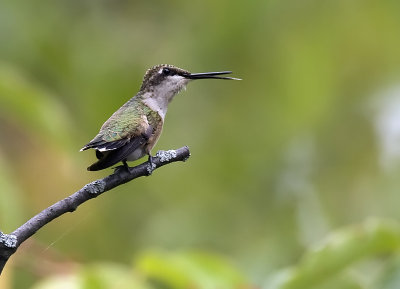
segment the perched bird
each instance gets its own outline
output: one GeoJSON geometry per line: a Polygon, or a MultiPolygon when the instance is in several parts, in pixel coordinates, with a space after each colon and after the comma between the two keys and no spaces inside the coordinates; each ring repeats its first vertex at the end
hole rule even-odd
{"type": "Polygon", "coordinates": [[[145,75],[139,92],[115,112],[102,126],[98,134],[80,150],[95,149],[98,161],[87,168],[90,171],[94,171],[101,170],[122,162],[127,170],[130,171],[126,161],[134,161],[148,154],[151,167],[152,161],[151,151],[159,138],[161,133],[168,105],[176,94],[186,87],[189,81],[197,79],[223,79],[240,80],[236,78],[220,76],[226,74],[230,74],[230,71],[199,73],[191,73],[187,71],[171,65],[158,65],[148,69],[145,75]]]}

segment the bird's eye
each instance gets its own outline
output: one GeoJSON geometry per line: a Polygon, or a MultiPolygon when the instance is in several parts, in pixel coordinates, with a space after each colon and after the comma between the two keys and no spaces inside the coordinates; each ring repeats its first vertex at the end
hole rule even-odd
{"type": "Polygon", "coordinates": [[[162,72],[163,72],[164,75],[170,75],[171,74],[171,70],[168,68],[163,68],[162,72]]]}

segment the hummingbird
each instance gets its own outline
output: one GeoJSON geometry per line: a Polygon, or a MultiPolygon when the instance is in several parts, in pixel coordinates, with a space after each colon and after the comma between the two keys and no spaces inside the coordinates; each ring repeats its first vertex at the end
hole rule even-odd
{"type": "Polygon", "coordinates": [[[138,93],[130,99],[115,112],[111,116],[102,126],[98,134],[87,144],[80,151],[95,149],[95,153],[98,160],[86,169],[92,171],[96,171],[108,168],[122,161],[125,168],[129,171],[129,167],[126,161],[134,161],[148,155],[148,160],[152,169],[153,165],[151,151],[157,142],[161,134],[167,109],[169,104],[177,93],[184,89],[191,80],[202,79],[210,79],[241,80],[233,77],[220,76],[232,73],[231,71],[212,72],[200,73],[190,73],[190,72],[172,65],[162,64],[148,69],[144,76],[142,84],[138,93]]]}

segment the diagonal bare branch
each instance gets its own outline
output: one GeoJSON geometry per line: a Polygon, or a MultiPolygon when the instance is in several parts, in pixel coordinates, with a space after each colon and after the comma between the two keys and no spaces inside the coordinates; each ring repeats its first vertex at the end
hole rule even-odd
{"type": "Polygon", "coordinates": [[[105,192],[139,177],[150,175],[156,169],[170,163],[180,161],[185,161],[190,155],[189,147],[185,146],[176,150],[159,151],[153,159],[153,167],[150,167],[150,163],[146,162],[135,167],[130,168],[130,173],[122,166],[117,168],[114,173],[104,178],[96,180],[86,185],[81,189],[68,197],[55,203],[33,217],[20,227],[10,234],[5,234],[0,231],[0,274],[11,255],[15,253],[19,246],[26,240],[34,234],[41,228],[56,218],[68,212],[72,212],[76,210],[78,206],[90,199],[95,198],[105,192]]]}

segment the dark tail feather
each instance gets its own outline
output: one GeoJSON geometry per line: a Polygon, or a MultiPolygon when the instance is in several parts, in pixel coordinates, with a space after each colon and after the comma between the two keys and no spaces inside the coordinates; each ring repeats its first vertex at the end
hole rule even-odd
{"type": "Polygon", "coordinates": [[[121,147],[127,143],[128,141],[129,143],[129,139],[123,139],[119,140],[111,142],[107,142],[103,140],[95,141],[93,141],[85,145],[81,150],[82,151],[92,148],[97,149],[112,150],[121,147]]]}
{"type": "Polygon", "coordinates": [[[82,151],[84,151],[91,148],[97,148],[97,147],[105,144],[107,142],[103,141],[99,141],[97,142],[91,142],[87,144],[79,150],[82,151]]]}
{"type": "MultiPolygon", "coordinates": [[[[104,169],[116,164],[121,161],[125,160],[129,155],[146,142],[146,137],[136,137],[121,147],[110,151],[102,152],[102,157],[98,161],[87,168],[88,171],[96,171],[104,169]]],[[[101,154],[96,154],[97,156],[101,156],[101,154]]]]}

